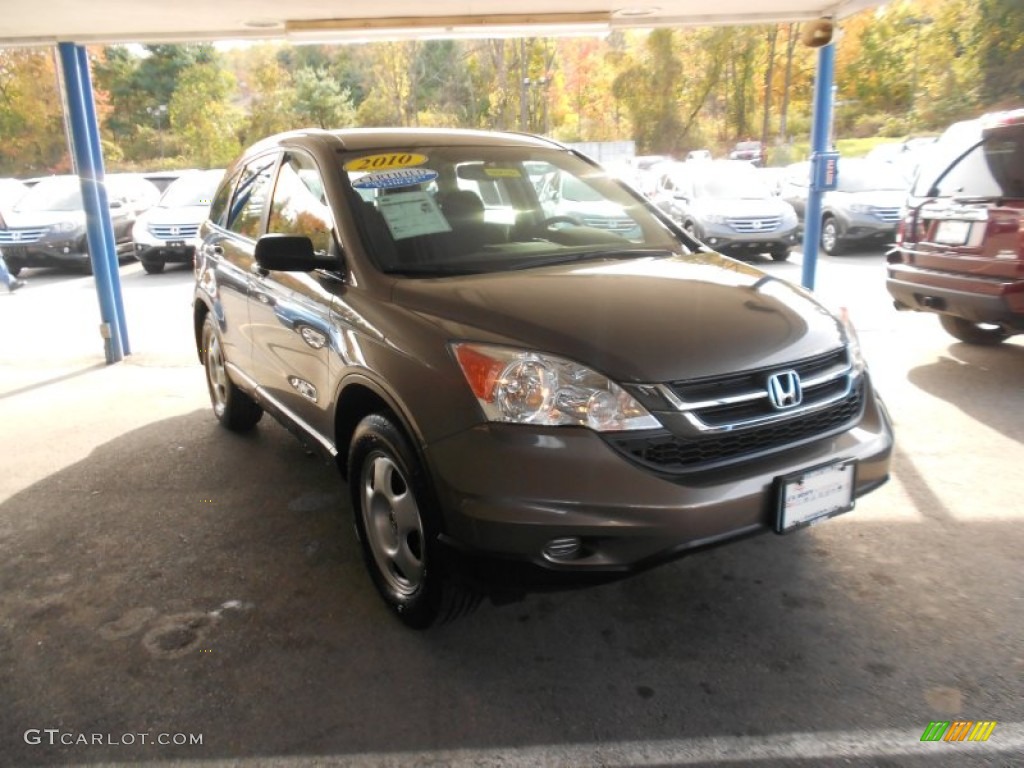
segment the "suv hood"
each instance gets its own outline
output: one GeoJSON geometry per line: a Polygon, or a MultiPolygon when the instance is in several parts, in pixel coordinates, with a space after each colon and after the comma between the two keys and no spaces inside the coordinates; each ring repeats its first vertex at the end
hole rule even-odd
{"type": "Polygon", "coordinates": [[[724,374],[757,367],[779,365],[832,350],[845,343],[840,324],[803,290],[721,255],[704,253],[691,256],[596,262],[437,280],[402,279],[395,282],[393,302],[438,323],[453,340],[489,341],[555,354],[587,365],[621,382],[660,382],[724,374]]]}
{"type": "Polygon", "coordinates": [[[694,201],[694,209],[701,215],[717,215],[731,218],[783,216],[791,210],[790,206],[779,198],[711,198],[694,201]]]}
{"type": "Polygon", "coordinates": [[[27,212],[9,211],[4,213],[4,218],[9,229],[46,227],[67,222],[84,227],[86,218],[83,210],[55,211],[39,210],[27,212]]]}
{"type": "Polygon", "coordinates": [[[831,191],[825,193],[825,203],[841,207],[847,207],[854,204],[868,205],[883,208],[900,208],[906,203],[907,192],[892,190],[869,190],[871,191],[853,192],[831,191]]]}
{"type": "Polygon", "coordinates": [[[141,214],[139,218],[149,224],[167,225],[180,224],[200,224],[207,218],[210,208],[208,204],[198,206],[166,207],[159,206],[151,208],[141,214]]]}

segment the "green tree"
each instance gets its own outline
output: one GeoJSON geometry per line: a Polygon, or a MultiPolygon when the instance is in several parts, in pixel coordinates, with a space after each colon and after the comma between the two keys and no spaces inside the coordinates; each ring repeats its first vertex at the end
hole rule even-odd
{"type": "Polygon", "coordinates": [[[1018,0],[977,0],[977,27],[976,38],[980,44],[978,48],[982,77],[983,97],[990,102],[1011,105],[1019,105],[1024,93],[1024,5],[1018,0]]]}
{"type": "Polygon", "coordinates": [[[291,78],[281,63],[273,47],[264,45],[252,49],[247,57],[248,72],[247,82],[251,96],[249,104],[249,118],[246,133],[246,144],[266,136],[301,126],[302,118],[296,110],[298,95],[291,78]]]}
{"type": "Polygon", "coordinates": [[[236,132],[243,119],[242,113],[229,102],[234,90],[234,78],[215,63],[193,65],[182,72],[170,104],[170,121],[175,132],[179,137],[188,162],[204,168],[213,168],[226,165],[240,152],[241,146],[236,132]]]}
{"type": "Polygon", "coordinates": [[[669,29],[656,29],[648,35],[637,60],[633,61],[620,71],[612,86],[613,95],[624,104],[629,113],[638,150],[643,153],[672,153],[680,151],[684,144],[683,126],[679,116],[678,98],[682,86],[683,68],[676,56],[676,33],[669,29]]]}
{"type": "Polygon", "coordinates": [[[326,69],[303,67],[294,75],[295,93],[295,111],[303,124],[324,128],[340,128],[354,126],[356,114],[349,91],[342,86],[326,69]]]}
{"type": "Polygon", "coordinates": [[[110,107],[102,125],[111,141],[125,148],[126,153],[137,159],[150,159],[159,156],[169,127],[167,111],[183,73],[191,67],[202,64],[220,67],[217,51],[210,44],[169,45],[145,45],[141,56],[126,47],[116,46],[103,48],[94,65],[95,88],[104,92],[110,107]]]}

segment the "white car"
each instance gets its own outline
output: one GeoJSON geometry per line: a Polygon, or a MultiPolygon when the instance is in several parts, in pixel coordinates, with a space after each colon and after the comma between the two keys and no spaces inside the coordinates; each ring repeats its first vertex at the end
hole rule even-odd
{"type": "Polygon", "coordinates": [[[136,220],[132,234],[135,255],[147,273],[154,274],[162,272],[167,262],[192,264],[195,248],[195,240],[200,225],[207,216],[213,195],[223,175],[223,169],[202,171],[190,171],[183,174],[168,187],[156,205],[147,211],[136,220]]]}

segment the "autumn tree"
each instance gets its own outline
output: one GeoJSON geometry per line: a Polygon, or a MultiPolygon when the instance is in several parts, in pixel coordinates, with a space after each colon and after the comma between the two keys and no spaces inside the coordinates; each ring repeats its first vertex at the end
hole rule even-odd
{"type": "Polygon", "coordinates": [[[669,29],[656,29],[648,34],[645,42],[638,52],[638,57],[626,65],[614,80],[612,90],[614,96],[624,104],[630,115],[633,127],[633,135],[640,152],[666,154],[680,151],[685,143],[679,114],[678,96],[682,85],[683,68],[675,53],[675,32],[669,29]]]}
{"type": "Polygon", "coordinates": [[[70,167],[53,55],[51,50],[25,49],[0,49],[0,138],[0,173],[21,175],[36,174],[57,171],[67,171],[70,167]]]}
{"type": "Polygon", "coordinates": [[[183,150],[192,163],[204,168],[213,168],[226,165],[240,153],[241,145],[236,132],[243,120],[243,114],[230,103],[235,83],[233,76],[213,63],[192,65],[181,73],[170,104],[169,113],[172,127],[181,140],[183,150]]]}

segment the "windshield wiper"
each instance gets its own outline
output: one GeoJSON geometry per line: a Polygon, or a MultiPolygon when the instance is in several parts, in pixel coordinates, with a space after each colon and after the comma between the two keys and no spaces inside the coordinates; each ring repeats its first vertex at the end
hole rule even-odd
{"type": "Polygon", "coordinates": [[[623,249],[617,248],[605,250],[591,250],[566,254],[564,253],[541,258],[534,258],[509,265],[506,269],[510,271],[593,260],[623,260],[635,258],[658,256],[672,256],[676,253],[668,249],[656,248],[639,248],[623,249]]]}

